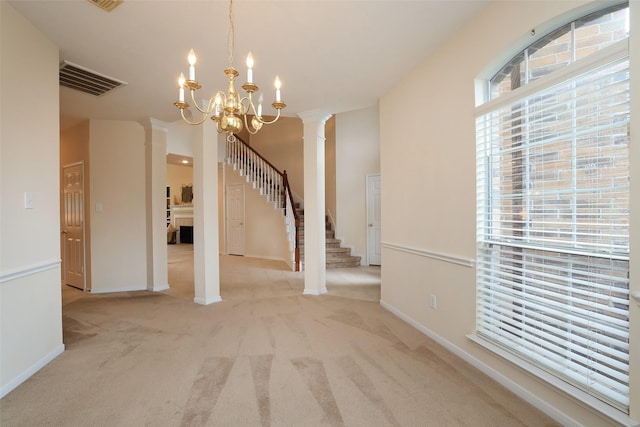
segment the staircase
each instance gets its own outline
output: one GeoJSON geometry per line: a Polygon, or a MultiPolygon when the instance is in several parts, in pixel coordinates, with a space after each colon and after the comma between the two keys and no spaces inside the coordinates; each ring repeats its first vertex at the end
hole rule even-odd
{"type": "MultiPolygon", "coordinates": [[[[290,264],[295,272],[303,269],[304,245],[304,211],[294,207],[293,196],[287,178],[286,171],[281,172],[244,142],[236,137],[227,139],[225,162],[230,165],[242,176],[246,176],[246,181],[251,183],[275,208],[282,211],[287,235],[290,245],[290,264]]],[[[341,247],[341,241],[336,239],[330,224],[327,220],[326,225],[326,269],[353,267],[359,266],[361,257],[351,255],[351,249],[341,247]]]]}
{"type": "MultiPolygon", "coordinates": [[[[330,269],[356,267],[360,266],[361,256],[351,256],[351,248],[345,248],[341,246],[341,241],[335,238],[335,232],[333,231],[330,223],[326,220],[326,230],[325,234],[326,242],[326,268],[330,269]]],[[[300,258],[301,263],[304,265],[304,210],[296,209],[299,220],[297,229],[300,258]]]]}
{"type": "Polygon", "coordinates": [[[234,136],[227,139],[226,150],[224,161],[242,176],[246,177],[246,181],[259,191],[260,195],[265,197],[268,203],[273,204],[274,208],[282,212],[289,245],[289,263],[293,271],[301,270],[297,246],[296,225],[298,221],[294,207],[292,194],[285,171],[281,172],[243,141],[234,136]]]}

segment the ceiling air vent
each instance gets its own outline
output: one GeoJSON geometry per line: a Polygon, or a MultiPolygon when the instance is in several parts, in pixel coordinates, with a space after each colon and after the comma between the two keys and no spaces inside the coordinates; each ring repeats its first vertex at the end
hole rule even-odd
{"type": "Polygon", "coordinates": [[[92,95],[99,96],[111,91],[122,85],[126,85],[128,83],[98,73],[94,71],[65,60],[60,66],[59,75],[59,81],[60,85],[81,91],[92,95]]]}
{"type": "Polygon", "coordinates": [[[124,1],[122,0],[87,0],[91,3],[106,11],[110,12],[118,6],[124,1]]]}

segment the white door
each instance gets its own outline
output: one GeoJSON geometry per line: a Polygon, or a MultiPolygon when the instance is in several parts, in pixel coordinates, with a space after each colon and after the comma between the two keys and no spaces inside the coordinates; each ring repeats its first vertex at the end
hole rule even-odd
{"type": "Polygon", "coordinates": [[[228,185],[226,193],[227,221],[227,250],[229,255],[244,255],[245,247],[244,209],[244,184],[228,185]]]}
{"type": "Polygon", "coordinates": [[[368,261],[369,265],[381,265],[381,193],[380,174],[367,175],[367,215],[368,231],[367,235],[368,247],[368,261]]]}
{"type": "Polygon", "coordinates": [[[84,196],[83,163],[63,167],[63,218],[62,222],[63,248],[62,254],[64,283],[71,286],[86,290],[85,271],[84,218],[84,196]]]}

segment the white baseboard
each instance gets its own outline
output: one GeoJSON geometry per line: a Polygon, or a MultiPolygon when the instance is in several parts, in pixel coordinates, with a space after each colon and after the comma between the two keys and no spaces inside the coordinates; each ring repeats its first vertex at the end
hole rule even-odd
{"type": "Polygon", "coordinates": [[[2,398],[16,388],[21,384],[66,350],[64,344],[61,344],[38,361],[7,384],[0,389],[0,398],[2,398]]]}
{"type": "Polygon", "coordinates": [[[147,290],[146,284],[144,287],[136,288],[123,287],[121,288],[102,288],[97,290],[93,288],[89,291],[93,294],[117,293],[126,292],[148,291],[147,290]]]}
{"type": "Polygon", "coordinates": [[[269,256],[258,255],[250,254],[245,254],[244,257],[248,258],[252,258],[268,260],[285,262],[286,263],[287,261],[281,257],[269,256]]]}
{"type": "Polygon", "coordinates": [[[391,305],[381,300],[380,305],[433,340],[454,354],[467,362],[512,392],[564,426],[580,426],[581,424],[576,421],[548,403],[497,371],[458,347],[417,322],[402,312],[391,305]]]}
{"type": "Polygon", "coordinates": [[[170,289],[170,285],[168,284],[162,284],[164,285],[159,285],[151,289],[147,289],[153,292],[161,292],[170,289]]]}
{"type": "Polygon", "coordinates": [[[327,293],[327,289],[325,288],[321,290],[312,290],[304,289],[303,294],[304,295],[309,295],[318,296],[327,293]]]}
{"type": "Polygon", "coordinates": [[[214,303],[223,301],[221,300],[223,299],[219,296],[215,296],[217,297],[213,297],[205,299],[196,297],[194,297],[194,302],[198,304],[204,305],[208,305],[214,303]]]}

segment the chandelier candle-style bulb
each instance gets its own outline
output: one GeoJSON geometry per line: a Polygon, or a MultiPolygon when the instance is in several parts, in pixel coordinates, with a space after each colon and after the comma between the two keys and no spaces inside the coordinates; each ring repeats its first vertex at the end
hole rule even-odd
{"type": "Polygon", "coordinates": [[[276,97],[276,102],[281,102],[281,94],[280,90],[281,86],[281,82],[278,76],[277,75],[275,79],[276,97]]]}
{"type": "Polygon", "coordinates": [[[220,95],[216,95],[215,100],[215,110],[214,115],[216,116],[220,116],[220,107],[222,102],[221,99],[220,95]]]}
{"type": "Polygon", "coordinates": [[[257,112],[257,116],[260,117],[262,116],[262,106],[264,97],[262,93],[260,93],[258,107],[257,112]]]}
{"type": "Polygon", "coordinates": [[[253,57],[250,51],[248,55],[247,54],[246,64],[248,68],[247,71],[247,82],[249,83],[253,83],[253,70],[252,70],[254,63],[253,57]]]}
{"type": "Polygon", "coordinates": [[[196,57],[195,53],[193,49],[192,48],[189,52],[188,56],[189,70],[189,80],[194,81],[195,81],[195,71],[196,57]]]}
{"type": "Polygon", "coordinates": [[[179,100],[180,102],[184,102],[185,101],[184,96],[184,88],[185,80],[184,73],[181,73],[178,80],[179,86],[179,100]]]}

